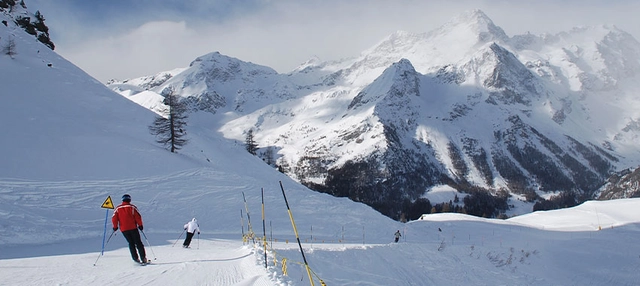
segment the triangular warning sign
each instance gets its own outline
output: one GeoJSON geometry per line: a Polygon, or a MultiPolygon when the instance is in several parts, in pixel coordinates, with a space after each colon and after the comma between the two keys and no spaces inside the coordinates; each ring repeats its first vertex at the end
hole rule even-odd
{"type": "Polygon", "coordinates": [[[112,200],[110,196],[108,196],[106,200],[103,203],[101,207],[102,208],[114,209],[114,206],[112,200]]]}

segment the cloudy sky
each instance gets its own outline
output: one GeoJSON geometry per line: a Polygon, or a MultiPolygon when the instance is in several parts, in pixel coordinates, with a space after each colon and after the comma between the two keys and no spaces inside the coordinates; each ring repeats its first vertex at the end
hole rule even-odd
{"type": "Polygon", "coordinates": [[[214,51],[246,61],[271,67],[282,73],[288,72],[315,55],[322,60],[334,60],[358,55],[361,51],[374,45],[395,31],[427,32],[438,27],[461,12],[472,9],[481,9],[510,36],[530,32],[536,34],[566,31],[577,26],[612,24],[640,39],[640,1],[632,0],[474,0],[462,1],[440,0],[301,0],[108,0],[24,0],[31,12],[39,10],[44,16],[57,52],[102,82],[112,79],[124,79],[147,75],[186,66],[198,56],[214,51]]]}

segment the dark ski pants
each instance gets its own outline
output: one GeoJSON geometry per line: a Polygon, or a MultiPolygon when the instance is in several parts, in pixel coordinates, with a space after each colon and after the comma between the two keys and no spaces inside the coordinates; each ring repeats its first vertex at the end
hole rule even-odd
{"type": "Polygon", "coordinates": [[[139,261],[139,257],[143,260],[146,260],[146,255],[145,248],[142,242],[138,229],[123,231],[122,233],[129,245],[129,249],[131,254],[132,260],[139,261]],[[137,252],[135,251],[137,247],[137,252]],[[138,255],[139,252],[139,256],[138,255]]]}
{"type": "Polygon", "coordinates": [[[183,244],[183,246],[187,247],[189,246],[194,235],[194,233],[188,232],[187,233],[185,240],[183,244]]]}

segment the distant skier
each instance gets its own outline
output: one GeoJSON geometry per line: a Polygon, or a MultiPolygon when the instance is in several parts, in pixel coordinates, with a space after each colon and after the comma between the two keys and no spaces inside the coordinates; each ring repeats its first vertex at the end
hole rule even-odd
{"type": "Polygon", "coordinates": [[[401,237],[401,234],[399,230],[397,230],[394,235],[395,235],[395,243],[397,243],[398,242],[400,237],[401,237]]]}
{"type": "Polygon", "coordinates": [[[200,233],[199,225],[197,222],[196,218],[194,218],[183,226],[187,233],[183,246],[184,248],[188,248],[195,233],[196,231],[199,235],[200,233]]]}
{"type": "Polygon", "coordinates": [[[131,201],[131,197],[128,193],[122,196],[122,204],[116,207],[112,217],[113,229],[114,233],[119,227],[128,244],[132,259],[137,262],[143,264],[148,262],[146,255],[145,248],[141,240],[140,235],[138,230],[143,231],[143,222],[140,214],[136,206],[130,203],[131,201]]]}

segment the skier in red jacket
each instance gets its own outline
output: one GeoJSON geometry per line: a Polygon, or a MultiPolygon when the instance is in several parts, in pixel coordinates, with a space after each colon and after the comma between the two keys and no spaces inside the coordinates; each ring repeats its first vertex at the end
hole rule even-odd
{"type": "Polygon", "coordinates": [[[131,201],[131,197],[128,193],[122,196],[122,204],[121,204],[115,208],[112,219],[114,233],[119,228],[129,245],[129,249],[133,260],[139,263],[147,263],[146,253],[138,230],[143,231],[143,224],[141,216],[136,206],[130,203],[131,201]]]}

